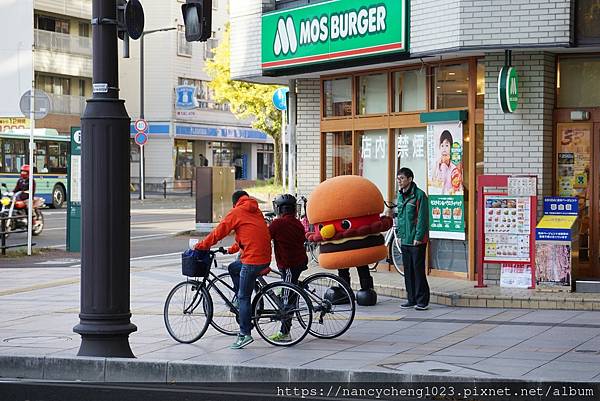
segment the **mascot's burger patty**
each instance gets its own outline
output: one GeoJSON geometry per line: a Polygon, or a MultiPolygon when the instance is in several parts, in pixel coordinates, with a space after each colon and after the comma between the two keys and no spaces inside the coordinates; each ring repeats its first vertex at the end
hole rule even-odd
{"type": "Polygon", "coordinates": [[[309,220],[318,231],[306,234],[307,240],[320,244],[319,264],[326,268],[344,268],[364,265],[376,262],[387,256],[387,249],[384,244],[384,238],[380,233],[391,228],[394,221],[388,216],[378,216],[383,210],[383,198],[377,187],[371,181],[359,176],[339,176],[325,181],[315,188],[310,197],[307,208],[307,213],[309,220]]]}

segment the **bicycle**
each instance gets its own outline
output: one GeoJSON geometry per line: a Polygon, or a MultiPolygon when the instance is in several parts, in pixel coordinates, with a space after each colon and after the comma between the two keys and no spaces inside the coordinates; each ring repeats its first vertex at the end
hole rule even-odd
{"type": "MultiPolygon", "coordinates": [[[[211,325],[221,333],[233,335],[238,333],[239,310],[234,300],[235,296],[226,295],[217,282],[233,293],[233,284],[229,285],[222,279],[228,272],[217,276],[211,270],[211,266],[216,266],[215,254],[226,252],[221,249],[209,251],[209,262],[205,271],[178,284],[171,290],[166,299],[163,314],[166,327],[172,338],[181,343],[192,343],[200,339],[211,325]],[[211,288],[216,297],[219,314],[215,315],[215,304],[210,292],[211,288]],[[236,323],[236,330],[231,326],[234,319],[236,323]]],[[[256,282],[256,292],[251,304],[253,324],[260,336],[270,344],[280,346],[289,346],[297,344],[305,338],[311,328],[313,305],[304,290],[295,285],[283,282],[267,283],[264,277],[271,271],[268,266],[260,272],[256,282]],[[282,327],[289,327],[290,340],[276,340],[271,338],[280,331],[282,327]]]]}
{"type": "MultiPolygon", "coordinates": [[[[328,339],[335,338],[345,333],[353,322],[356,310],[354,293],[345,281],[336,275],[329,273],[316,273],[300,280],[299,287],[310,300],[312,316],[312,323],[309,327],[309,333],[318,338],[328,339]]],[[[212,320],[212,326],[221,333],[229,335],[237,334],[238,323],[236,314],[232,313],[231,302],[235,297],[232,279],[230,273],[225,272],[215,277],[209,285],[208,290],[219,293],[218,297],[212,296],[213,300],[217,298],[215,309],[219,318],[212,320]]],[[[281,272],[273,271],[277,275],[281,277],[281,272]]],[[[300,324],[306,324],[303,319],[300,324]]]]}
{"type": "MultiPolygon", "coordinates": [[[[384,239],[384,243],[388,249],[388,255],[386,259],[386,262],[393,265],[395,269],[400,275],[404,276],[404,270],[402,258],[401,243],[401,239],[397,237],[396,231],[397,225],[397,218],[398,214],[395,210],[393,213],[393,225],[385,234],[384,239]]],[[[399,205],[392,203],[388,203],[384,201],[385,206],[390,210],[394,210],[399,205]]],[[[373,267],[369,267],[371,271],[375,271],[379,261],[373,267]]]]}

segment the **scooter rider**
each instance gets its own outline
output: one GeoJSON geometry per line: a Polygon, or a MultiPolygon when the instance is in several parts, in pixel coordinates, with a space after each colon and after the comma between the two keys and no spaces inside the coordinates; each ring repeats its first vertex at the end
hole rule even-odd
{"type": "MultiPolygon", "coordinates": [[[[21,167],[20,173],[20,177],[17,182],[13,192],[17,192],[21,191],[16,200],[23,201],[29,199],[29,182],[30,166],[26,164],[21,167]]],[[[36,187],[35,179],[33,179],[33,190],[32,199],[34,195],[36,187]]]]}

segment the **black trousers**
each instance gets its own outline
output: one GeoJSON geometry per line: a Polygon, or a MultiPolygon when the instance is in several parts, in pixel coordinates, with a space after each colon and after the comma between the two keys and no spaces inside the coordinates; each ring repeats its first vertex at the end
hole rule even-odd
{"type": "Polygon", "coordinates": [[[429,304],[430,298],[430,291],[425,272],[425,262],[426,244],[414,246],[410,246],[402,245],[401,247],[404,270],[405,283],[408,303],[412,304],[416,304],[424,306],[429,304]]]}
{"type": "MultiPolygon", "coordinates": [[[[373,280],[370,273],[369,268],[366,264],[365,266],[360,266],[356,267],[359,277],[360,285],[363,290],[369,289],[373,289],[373,280]]],[[[349,269],[338,269],[338,276],[346,281],[351,286],[351,280],[350,273],[349,269]]]]}
{"type": "MultiPolygon", "coordinates": [[[[307,268],[303,267],[304,268],[297,268],[279,269],[282,274],[283,281],[289,283],[297,285],[299,284],[299,278],[301,274],[307,268]]],[[[282,294],[281,293],[283,303],[286,308],[296,309],[297,296],[296,293],[291,292],[288,290],[284,290],[282,294]]],[[[283,320],[280,329],[281,333],[286,334],[290,333],[292,325],[291,317],[290,317],[283,320]]]]}

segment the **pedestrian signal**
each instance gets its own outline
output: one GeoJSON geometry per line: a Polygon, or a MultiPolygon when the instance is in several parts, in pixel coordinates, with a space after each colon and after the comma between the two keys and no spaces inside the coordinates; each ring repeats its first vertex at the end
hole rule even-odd
{"type": "Polygon", "coordinates": [[[186,3],[181,6],[184,20],[186,41],[190,42],[195,41],[205,41],[211,37],[212,4],[212,0],[186,0],[186,3]]]}

